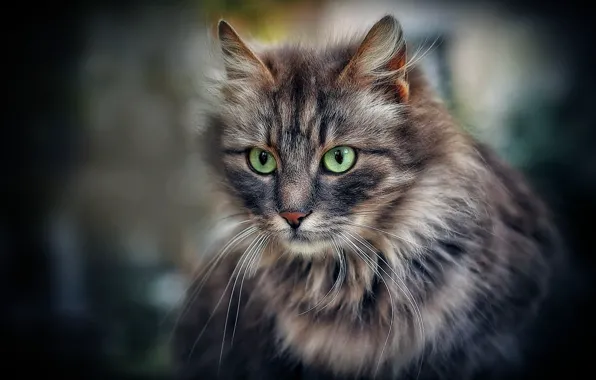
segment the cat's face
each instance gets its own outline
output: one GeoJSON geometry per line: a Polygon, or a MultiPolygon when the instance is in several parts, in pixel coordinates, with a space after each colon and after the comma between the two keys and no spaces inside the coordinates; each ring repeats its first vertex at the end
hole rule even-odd
{"type": "Polygon", "coordinates": [[[226,104],[218,118],[221,167],[231,193],[242,203],[258,228],[295,253],[316,253],[333,246],[341,235],[367,227],[380,228],[393,216],[392,210],[415,177],[421,162],[416,146],[417,133],[409,124],[403,89],[371,85],[354,79],[354,73],[344,74],[350,58],[349,49],[320,55],[293,49],[262,54],[259,60],[260,70],[267,70],[266,76],[256,80],[240,80],[227,88],[226,104]],[[352,75],[351,80],[337,80],[343,75],[352,75]]]}

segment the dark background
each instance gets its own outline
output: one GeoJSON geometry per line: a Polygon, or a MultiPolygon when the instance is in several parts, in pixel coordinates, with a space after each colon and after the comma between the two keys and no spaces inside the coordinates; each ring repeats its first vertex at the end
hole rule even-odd
{"type": "MultiPolygon", "coordinates": [[[[151,345],[151,334],[159,318],[141,305],[115,300],[120,285],[112,283],[106,285],[94,280],[105,276],[126,277],[125,268],[118,268],[102,260],[95,260],[87,280],[96,306],[74,313],[58,312],[52,290],[55,283],[51,249],[46,233],[47,225],[46,217],[54,206],[53,201],[80,161],[86,158],[88,143],[78,115],[79,102],[77,67],[86,43],[83,27],[91,14],[107,11],[125,18],[133,15],[141,1],[81,1],[65,3],[53,2],[42,5],[23,3],[4,11],[4,56],[6,83],[12,83],[6,97],[16,103],[6,107],[8,117],[0,139],[3,143],[2,208],[0,227],[0,288],[2,304],[0,332],[1,360],[4,371],[15,370],[18,376],[41,374],[36,377],[55,375],[67,378],[167,378],[167,371],[124,371],[122,362],[115,363],[103,350],[102,338],[110,328],[111,314],[100,310],[102,305],[112,302],[115,310],[124,310],[134,327],[128,339],[129,352],[142,351],[151,345]]],[[[585,271],[588,283],[578,289],[577,297],[580,302],[559,305],[562,310],[571,311],[573,317],[562,337],[553,333],[558,339],[557,350],[543,360],[544,378],[565,373],[569,376],[590,370],[594,349],[596,254],[593,243],[596,227],[596,75],[594,15],[588,6],[580,7],[579,2],[511,1],[484,1],[488,7],[496,5],[517,16],[522,15],[538,20],[547,30],[553,58],[566,56],[567,90],[549,110],[555,128],[545,129],[542,138],[549,140],[556,153],[545,157],[537,154],[531,164],[522,168],[551,205],[569,248],[579,267],[585,271]]],[[[100,252],[106,244],[100,236],[87,236],[83,249],[100,252]]],[[[523,119],[517,136],[524,138],[523,119]]],[[[125,360],[133,361],[134,352],[125,360]]]]}

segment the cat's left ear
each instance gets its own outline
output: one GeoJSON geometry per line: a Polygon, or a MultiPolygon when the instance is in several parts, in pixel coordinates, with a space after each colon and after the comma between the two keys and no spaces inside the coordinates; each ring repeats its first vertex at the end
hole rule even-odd
{"type": "Polygon", "coordinates": [[[380,84],[387,84],[393,88],[400,101],[407,101],[409,97],[409,87],[406,74],[406,46],[401,25],[393,16],[387,15],[373,25],[359,46],[356,52],[341,73],[338,79],[340,83],[345,81],[354,82],[361,85],[380,84]]]}
{"type": "Polygon", "coordinates": [[[240,37],[230,24],[221,19],[218,24],[218,35],[223,55],[226,72],[229,79],[260,79],[273,82],[273,78],[269,70],[259,58],[246,44],[240,37]]]}

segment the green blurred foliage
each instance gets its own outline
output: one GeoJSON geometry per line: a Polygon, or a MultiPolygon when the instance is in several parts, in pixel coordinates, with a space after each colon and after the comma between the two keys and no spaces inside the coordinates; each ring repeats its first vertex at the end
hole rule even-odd
{"type": "Polygon", "coordinates": [[[286,32],[291,21],[298,13],[303,14],[314,14],[316,10],[328,2],[324,0],[252,0],[248,1],[236,0],[206,0],[201,3],[201,7],[208,20],[211,25],[215,25],[219,19],[224,18],[231,22],[236,27],[243,30],[250,31],[251,35],[265,41],[269,41],[282,38],[286,32]]]}

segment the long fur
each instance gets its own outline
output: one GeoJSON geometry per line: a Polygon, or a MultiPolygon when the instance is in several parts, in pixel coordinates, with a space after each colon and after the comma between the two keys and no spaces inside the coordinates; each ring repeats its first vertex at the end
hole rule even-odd
{"type": "Polygon", "coordinates": [[[233,45],[233,76],[218,84],[217,100],[208,116],[202,150],[212,169],[212,178],[239,221],[236,238],[199,273],[177,329],[176,351],[180,379],[233,379],[306,378],[470,379],[487,374],[514,375],[524,359],[524,337],[549,289],[552,269],[560,260],[558,239],[547,210],[519,174],[498,158],[493,151],[461,131],[426,82],[423,74],[414,67],[407,74],[407,93],[403,89],[405,62],[390,65],[405,44],[398,22],[386,16],[367,47],[359,40],[322,49],[289,45],[254,52],[226,28],[224,43],[233,45]],[[321,156],[329,149],[342,144],[357,148],[356,166],[340,176],[322,171],[321,156]],[[251,146],[270,150],[279,165],[273,175],[261,176],[250,169],[245,154],[251,146]],[[313,211],[300,226],[300,239],[295,239],[278,212],[291,209],[313,211]],[[241,75],[243,60],[248,60],[246,75],[241,75]],[[363,75],[373,79],[363,83],[363,75]]]}

